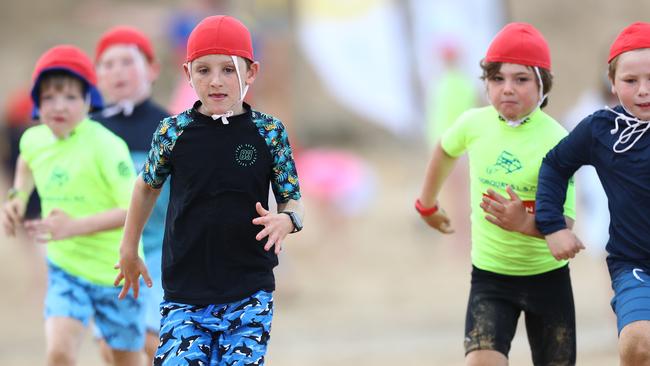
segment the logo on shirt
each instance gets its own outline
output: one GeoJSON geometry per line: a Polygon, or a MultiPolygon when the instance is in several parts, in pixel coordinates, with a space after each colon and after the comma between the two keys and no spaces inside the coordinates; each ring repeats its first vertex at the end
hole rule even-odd
{"type": "Polygon", "coordinates": [[[127,163],[123,161],[120,161],[118,165],[118,171],[119,175],[123,177],[127,177],[130,175],[130,171],[129,167],[127,163]]]}
{"type": "Polygon", "coordinates": [[[64,169],[58,166],[52,170],[49,180],[49,183],[58,187],[62,187],[64,185],[69,182],[69,177],[68,172],[64,169]]]}
{"type": "Polygon", "coordinates": [[[514,172],[521,169],[522,165],[519,159],[512,154],[504,150],[498,157],[495,164],[487,168],[487,173],[492,174],[502,169],[507,174],[514,172]]]}
{"type": "Polygon", "coordinates": [[[256,162],[257,156],[257,150],[253,145],[249,144],[241,144],[236,147],[235,153],[235,159],[237,163],[241,166],[246,167],[252,166],[256,162]]]}

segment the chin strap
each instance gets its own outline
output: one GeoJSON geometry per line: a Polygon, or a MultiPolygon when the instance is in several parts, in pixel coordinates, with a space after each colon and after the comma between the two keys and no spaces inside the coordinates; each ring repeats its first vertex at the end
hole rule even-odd
{"type": "MultiPolygon", "coordinates": [[[[626,123],[626,126],[620,134],[613,146],[613,151],[617,153],[622,153],[627,151],[633,147],[636,142],[640,140],[640,139],[650,127],[650,121],[641,120],[616,111],[608,106],[605,106],[605,109],[615,114],[616,116],[615,121],[615,128],[610,130],[610,134],[615,135],[619,129],[619,123],[626,123]],[[619,148],[619,146],[627,144],[636,133],[636,136],[633,141],[623,148],[619,148]]],[[[622,107],[628,114],[632,115],[625,107],[621,102],[622,107]]]]}
{"type": "Polygon", "coordinates": [[[102,112],[102,116],[106,118],[112,117],[121,113],[127,116],[132,116],[135,106],[135,102],[128,100],[123,100],[105,108],[102,112]]]}

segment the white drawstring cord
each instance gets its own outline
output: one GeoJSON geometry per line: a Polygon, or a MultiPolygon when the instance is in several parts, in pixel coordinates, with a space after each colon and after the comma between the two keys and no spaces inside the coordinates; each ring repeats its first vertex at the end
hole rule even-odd
{"type": "MultiPolygon", "coordinates": [[[[610,134],[616,134],[619,129],[619,123],[624,122],[628,125],[623,130],[616,141],[613,146],[613,151],[617,153],[622,153],[627,151],[634,146],[635,143],[640,140],[640,139],[650,127],[650,121],[644,121],[618,112],[605,105],[605,109],[617,115],[614,121],[616,127],[610,130],[610,134]],[[634,140],[626,147],[621,150],[617,146],[625,144],[630,140],[635,133],[638,134],[634,140]]],[[[621,103],[621,105],[625,111],[631,115],[627,110],[621,103]]]]}

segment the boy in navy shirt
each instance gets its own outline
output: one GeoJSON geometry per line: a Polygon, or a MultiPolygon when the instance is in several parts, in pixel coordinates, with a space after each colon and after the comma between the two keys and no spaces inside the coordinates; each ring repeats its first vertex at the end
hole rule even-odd
{"type": "MultiPolygon", "coordinates": [[[[165,110],[151,99],[152,85],[159,73],[159,66],[156,60],[152,44],[146,35],[137,29],[129,26],[116,26],[105,32],[100,38],[96,47],[95,64],[99,89],[108,105],[103,111],[94,114],[93,118],[123,139],[128,145],[135,167],[142,168],[150,147],[151,136],[156,129],[161,120],[169,116],[165,110]]],[[[163,290],[160,282],[163,233],[169,193],[169,184],[164,184],[161,196],[157,201],[143,230],[142,240],[145,259],[150,275],[153,279],[153,287],[144,293],[147,332],[145,349],[150,365],[155,354],[158,344],[158,335],[161,317],[159,307],[163,299],[163,290]]],[[[105,343],[100,342],[105,360],[110,361],[110,353],[106,352],[105,343]]]]}
{"type": "Polygon", "coordinates": [[[136,181],[121,247],[120,272],[115,282],[125,281],[120,296],[125,296],[132,287],[136,297],[139,291],[139,276],[143,276],[147,285],[152,285],[147,269],[137,253],[139,235],[167,177],[171,175],[170,188],[171,194],[166,220],[162,262],[165,300],[161,306],[162,324],[155,364],[205,364],[218,365],[246,364],[263,365],[269,337],[273,308],[272,292],[275,287],[273,269],[278,263],[277,255],[287,234],[301,230],[303,213],[296,170],[286,132],[281,122],[273,117],[254,110],[243,101],[246,91],[255,79],[260,65],[254,60],[250,33],[241,22],[229,16],[211,16],[199,23],[188,39],[185,73],[200,99],[191,109],[162,121],[154,135],[150,152],[140,179],[136,181]],[[278,213],[268,212],[269,182],[278,203],[278,213]]]}
{"type": "Polygon", "coordinates": [[[539,230],[545,236],[552,254],[558,259],[573,258],[583,246],[580,241],[566,225],[563,216],[562,208],[569,179],[581,165],[591,165],[595,167],[608,198],[611,220],[609,229],[610,237],[606,247],[608,253],[607,262],[615,294],[610,304],[616,314],[619,337],[619,350],[621,365],[630,366],[650,365],[650,268],[650,140],[647,132],[650,127],[650,23],[634,23],[623,30],[611,46],[608,62],[612,91],[619,99],[620,105],[613,109],[607,108],[597,111],[580,122],[570,134],[548,153],[541,166],[536,200],[537,204],[536,223],[539,230]]]}

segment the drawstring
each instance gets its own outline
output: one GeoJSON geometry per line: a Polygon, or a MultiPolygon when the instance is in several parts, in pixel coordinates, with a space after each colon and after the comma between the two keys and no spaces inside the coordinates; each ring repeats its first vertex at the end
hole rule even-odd
{"type": "MultiPolygon", "coordinates": [[[[610,130],[610,134],[615,135],[619,129],[619,123],[625,122],[627,125],[623,130],[616,141],[613,146],[613,151],[617,153],[622,153],[627,151],[634,146],[635,143],[640,140],[640,139],[650,127],[650,121],[644,121],[618,112],[605,105],[605,109],[617,115],[615,119],[615,128],[610,130]],[[636,138],[626,147],[621,150],[617,146],[625,144],[632,138],[634,134],[637,134],[636,138]]],[[[630,114],[625,108],[621,103],[621,105],[626,112],[630,114]]]]}
{"type": "Polygon", "coordinates": [[[109,118],[122,113],[127,117],[132,115],[135,105],[132,101],[128,100],[124,100],[105,108],[102,112],[102,116],[105,118],[109,118]]]}
{"type": "MultiPolygon", "coordinates": [[[[230,55],[234,64],[238,80],[238,84],[240,87],[240,96],[239,100],[234,103],[229,107],[231,108],[243,100],[247,92],[249,86],[245,85],[242,89],[242,80],[239,65],[238,67],[237,56],[230,55]]],[[[215,114],[211,115],[211,118],[216,121],[217,119],[221,118],[222,124],[226,125],[230,123],[227,118],[234,115],[234,110],[230,109],[223,114],[215,114]]],[[[191,76],[191,60],[188,64],[190,79],[189,81],[191,86],[194,88],[191,76]]]]}

